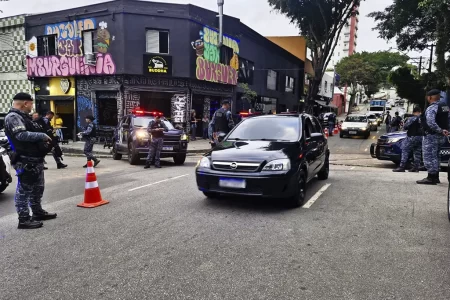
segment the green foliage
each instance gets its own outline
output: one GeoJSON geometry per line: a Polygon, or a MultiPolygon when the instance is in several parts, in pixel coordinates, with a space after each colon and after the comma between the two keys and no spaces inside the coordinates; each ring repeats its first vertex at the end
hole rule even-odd
{"type": "Polygon", "coordinates": [[[424,82],[422,78],[416,78],[411,71],[411,69],[406,66],[398,69],[390,73],[389,80],[396,88],[397,93],[399,97],[406,99],[411,103],[419,105],[424,109],[425,90],[425,86],[424,82]]]}
{"type": "Polygon", "coordinates": [[[314,79],[310,81],[310,87],[308,91],[308,108],[311,109],[313,104],[313,99],[318,95],[319,86],[326,68],[331,58],[331,55],[338,41],[337,37],[348,20],[351,15],[355,12],[354,8],[360,4],[361,0],[268,0],[269,4],[277,11],[287,16],[299,29],[301,35],[305,37],[308,43],[308,47],[312,49],[312,66],[315,71],[315,75],[314,79]]]}
{"type": "Polygon", "coordinates": [[[239,88],[240,86],[243,90],[244,97],[248,99],[249,101],[253,103],[256,99],[258,95],[257,94],[256,92],[251,89],[250,88],[248,84],[244,83],[239,83],[239,88]]]}

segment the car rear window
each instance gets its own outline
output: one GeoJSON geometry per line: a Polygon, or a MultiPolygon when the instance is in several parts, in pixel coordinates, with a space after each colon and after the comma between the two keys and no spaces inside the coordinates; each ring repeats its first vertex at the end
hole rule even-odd
{"type": "Polygon", "coordinates": [[[253,117],[245,120],[234,129],[228,138],[228,140],[269,140],[292,141],[299,141],[301,129],[299,117],[253,117]]]}
{"type": "Polygon", "coordinates": [[[367,122],[367,117],[363,116],[348,116],[345,120],[345,122],[367,122]]]}

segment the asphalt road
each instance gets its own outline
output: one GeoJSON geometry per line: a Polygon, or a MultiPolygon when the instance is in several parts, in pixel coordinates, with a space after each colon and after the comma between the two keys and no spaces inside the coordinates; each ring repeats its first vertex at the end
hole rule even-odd
{"type": "MultiPolygon", "coordinates": [[[[16,230],[17,218],[12,200],[14,188],[10,186],[0,199],[0,299],[428,299],[450,299],[449,273],[450,227],[446,213],[447,182],[433,187],[419,187],[414,182],[426,174],[395,174],[388,168],[346,165],[337,153],[334,160],[329,181],[312,181],[307,194],[309,201],[304,208],[288,210],[276,201],[234,198],[207,200],[196,188],[194,175],[195,157],[190,157],[184,166],[174,166],[169,160],[161,170],[144,170],[142,166],[129,166],[126,161],[103,160],[96,171],[102,194],[111,203],[94,209],[83,209],[75,206],[83,200],[85,170],[79,167],[85,162],[82,158],[65,158],[70,168],[58,171],[49,159],[50,170],[46,171],[47,186],[44,203],[44,208],[58,213],[58,219],[46,222],[42,229],[31,231],[16,230]]],[[[338,147],[354,147],[352,140],[331,137],[338,147]]],[[[366,157],[363,150],[354,157],[366,157]]]]}

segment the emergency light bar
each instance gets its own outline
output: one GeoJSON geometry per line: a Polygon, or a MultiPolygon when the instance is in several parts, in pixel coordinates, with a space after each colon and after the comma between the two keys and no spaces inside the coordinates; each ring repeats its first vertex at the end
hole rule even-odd
{"type": "Polygon", "coordinates": [[[158,116],[163,116],[163,114],[162,112],[152,111],[145,111],[139,108],[136,108],[132,110],[132,114],[137,115],[141,115],[158,116]]]}

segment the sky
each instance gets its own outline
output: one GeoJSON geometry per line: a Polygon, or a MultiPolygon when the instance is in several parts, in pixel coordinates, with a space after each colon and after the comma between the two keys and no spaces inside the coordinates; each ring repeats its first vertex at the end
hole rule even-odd
{"type": "MultiPolygon", "coordinates": [[[[225,0],[224,13],[231,16],[239,18],[241,21],[261,34],[265,36],[283,36],[298,35],[298,30],[287,18],[277,12],[273,11],[266,0],[225,0]]],[[[388,42],[382,39],[378,38],[378,32],[371,30],[375,25],[374,19],[366,17],[370,12],[379,11],[392,4],[393,0],[366,0],[362,2],[360,9],[360,16],[357,51],[367,51],[371,52],[396,48],[395,41],[388,42]]],[[[74,1],[52,0],[0,0],[0,9],[4,13],[0,13],[0,17],[29,13],[35,14],[41,12],[54,11],[103,2],[105,0],[78,0],[74,1]]],[[[217,0],[156,0],[160,2],[185,4],[189,3],[216,11],[217,9],[217,0]]],[[[421,53],[413,52],[405,53],[412,57],[417,57],[421,55],[429,58],[429,52],[425,51],[421,53]]]]}

